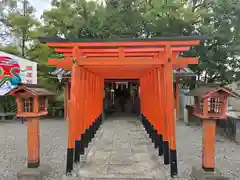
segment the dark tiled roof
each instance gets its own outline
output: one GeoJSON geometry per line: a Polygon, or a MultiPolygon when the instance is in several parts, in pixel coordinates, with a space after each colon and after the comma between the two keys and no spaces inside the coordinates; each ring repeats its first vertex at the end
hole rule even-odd
{"type": "Polygon", "coordinates": [[[212,39],[211,37],[207,36],[173,36],[171,37],[162,37],[144,38],[129,38],[109,39],[92,39],[88,38],[74,39],[65,39],[57,37],[39,37],[40,42],[44,43],[53,42],[130,42],[128,41],[136,42],[140,42],[163,41],[181,41],[198,40],[207,40],[212,39]]]}
{"type": "MultiPolygon", "coordinates": [[[[183,77],[190,76],[194,76],[196,75],[192,70],[188,68],[183,68],[185,69],[175,70],[174,69],[174,74],[177,76],[183,77]]],[[[59,68],[60,69],[56,69],[52,72],[50,72],[50,75],[57,76],[67,77],[71,77],[71,71],[67,71],[63,69],[59,68]]]]}
{"type": "Polygon", "coordinates": [[[202,97],[212,92],[219,91],[223,91],[227,93],[229,93],[230,96],[236,98],[240,98],[240,95],[235,92],[234,92],[230,89],[225,87],[221,87],[218,85],[213,86],[215,85],[213,85],[209,86],[205,85],[207,86],[202,86],[198,88],[194,89],[190,91],[185,94],[187,96],[195,96],[202,97]]]}
{"type": "Polygon", "coordinates": [[[35,94],[42,96],[51,96],[55,94],[43,88],[27,88],[35,94]]]}
{"type": "Polygon", "coordinates": [[[36,95],[41,96],[49,96],[56,95],[52,92],[51,92],[44,88],[38,85],[30,84],[23,84],[18,87],[14,89],[9,93],[11,94],[15,94],[22,90],[28,91],[36,95]]]}
{"type": "Polygon", "coordinates": [[[219,87],[206,86],[204,87],[202,87],[196,88],[186,93],[187,96],[199,96],[200,97],[212,91],[213,91],[219,87]]]}

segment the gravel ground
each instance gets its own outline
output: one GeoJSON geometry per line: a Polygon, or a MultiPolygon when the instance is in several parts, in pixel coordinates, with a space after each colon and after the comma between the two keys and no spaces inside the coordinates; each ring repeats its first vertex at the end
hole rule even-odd
{"type": "MultiPolygon", "coordinates": [[[[26,125],[16,121],[12,122],[8,122],[0,122],[0,169],[0,180],[15,180],[18,171],[26,167],[27,148],[26,125]]],[[[48,164],[52,167],[53,171],[51,172],[50,176],[45,179],[50,180],[59,180],[62,176],[65,171],[65,162],[67,143],[67,123],[62,120],[51,120],[45,119],[41,121],[40,133],[41,145],[41,158],[40,160],[42,164],[48,164]]]]}
{"type": "MultiPolygon", "coordinates": [[[[16,121],[12,122],[0,122],[0,180],[15,180],[17,172],[26,166],[25,164],[27,155],[26,136],[26,125],[16,121]]],[[[65,171],[67,136],[67,122],[62,120],[51,120],[45,119],[41,121],[41,163],[52,165],[53,171],[45,180],[61,180],[65,171]]],[[[186,179],[191,171],[191,167],[196,164],[201,165],[201,136],[202,132],[200,127],[195,126],[191,127],[187,126],[180,122],[181,123],[177,123],[177,141],[178,161],[179,173],[182,178],[180,179],[186,179]]],[[[216,167],[227,176],[231,178],[231,180],[240,180],[240,146],[222,137],[217,136],[216,141],[216,167]]]]}
{"type": "MultiPolygon", "coordinates": [[[[201,166],[202,156],[202,128],[199,126],[187,126],[182,122],[177,122],[177,142],[178,160],[179,174],[183,177],[188,177],[191,172],[192,166],[196,165],[201,166]]],[[[226,177],[230,178],[230,180],[240,180],[240,145],[237,145],[233,142],[227,139],[222,136],[216,135],[215,152],[215,165],[221,172],[226,177]]]]}

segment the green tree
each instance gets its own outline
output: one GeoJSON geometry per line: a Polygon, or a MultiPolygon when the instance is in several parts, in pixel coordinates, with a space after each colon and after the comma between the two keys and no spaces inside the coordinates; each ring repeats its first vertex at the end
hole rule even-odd
{"type": "Polygon", "coordinates": [[[201,57],[199,65],[198,65],[193,68],[200,76],[204,72],[203,82],[213,82],[230,83],[231,81],[236,79],[236,75],[239,70],[239,51],[236,50],[236,48],[239,43],[240,38],[239,33],[239,23],[240,18],[239,11],[240,1],[236,0],[218,0],[213,2],[207,6],[212,15],[204,18],[204,20],[199,29],[200,34],[210,34],[211,32],[212,40],[207,41],[200,46],[194,49],[194,55],[201,57]]]}
{"type": "MultiPolygon", "coordinates": [[[[204,82],[219,82],[226,83],[236,79],[239,69],[240,31],[240,4],[239,0],[217,0],[213,1],[207,0],[135,0],[131,1],[127,0],[106,0],[104,4],[96,1],[76,0],[53,0],[51,9],[44,12],[42,16],[43,23],[41,24],[33,15],[34,9],[28,4],[25,8],[25,14],[22,8],[16,7],[16,2],[24,2],[19,0],[13,0],[6,6],[0,6],[0,9],[4,9],[0,15],[0,20],[10,31],[16,39],[25,39],[26,48],[24,56],[34,60],[39,63],[39,74],[41,74],[42,81],[48,83],[48,73],[47,60],[49,56],[56,56],[52,49],[43,44],[41,44],[34,38],[40,35],[49,36],[56,36],[66,38],[90,38],[94,39],[128,37],[134,38],[141,37],[168,36],[191,35],[208,35],[213,38],[204,42],[198,47],[194,48],[189,52],[182,55],[195,55],[200,58],[199,65],[194,65],[190,67],[199,75],[204,82]]],[[[24,47],[21,42],[18,47],[24,47]]],[[[10,51],[12,47],[8,47],[10,51]]]]}
{"type": "Polygon", "coordinates": [[[0,47],[0,51],[4,51],[4,52],[16,55],[19,55],[20,54],[20,50],[19,47],[13,45],[10,45],[6,46],[0,47]]]}
{"type": "Polygon", "coordinates": [[[26,0],[13,0],[11,1],[7,1],[3,2],[5,6],[0,6],[1,10],[1,22],[7,29],[8,34],[5,34],[5,36],[11,35],[11,39],[13,40],[15,45],[3,45],[0,50],[13,54],[24,57],[28,59],[32,60],[38,63],[38,83],[42,85],[55,91],[58,83],[53,79],[49,79],[49,72],[54,69],[48,66],[47,65],[47,61],[48,57],[53,51],[45,45],[38,42],[37,37],[39,37],[41,33],[41,24],[38,19],[34,16],[35,10],[31,4],[26,0]],[[56,86],[53,85],[56,84],[56,86]]]}
{"type": "Polygon", "coordinates": [[[40,35],[38,30],[37,29],[40,24],[38,20],[34,16],[35,10],[31,4],[26,0],[8,0],[10,1],[3,0],[2,2],[2,6],[0,6],[1,11],[0,18],[0,22],[8,29],[5,31],[9,32],[9,34],[5,34],[5,37],[10,35],[12,36],[11,40],[21,48],[21,56],[24,56],[23,57],[27,56],[27,50],[29,46],[30,43],[32,43],[32,38],[37,37],[40,35]]]}
{"type": "Polygon", "coordinates": [[[48,36],[58,36],[66,38],[70,38],[89,37],[91,36],[88,31],[89,25],[89,21],[90,21],[92,17],[96,15],[95,12],[98,8],[101,5],[91,1],[89,2],[84,1],[86,0],[81,1],[77,1],[71,0],[67,1],[65,0],[57,1],[57,0],[52,2],[53,7],[49,10],[44,12],[42,17],[44,21],[44,26],[42,29],[43,33],[48,36]]]}
{"type": "Polygon", "coordinates": [[[10,25],[8,20],[8,16],[7,16],[9,12],[14,12],[16,8],[17,5],[15,0],[0,0],[0,39],[1,41],[0,46],[7,42],[7,36],[8,38],[11,34],[11,31],[9,31],[9,27],[10,25]]]}

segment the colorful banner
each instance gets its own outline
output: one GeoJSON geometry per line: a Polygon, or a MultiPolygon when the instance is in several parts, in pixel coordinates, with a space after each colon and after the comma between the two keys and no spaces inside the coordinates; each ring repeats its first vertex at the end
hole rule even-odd
{"type": "Polygon", "coordinates": [[[37,63],[28,60],[17,56],[0,51],[0,96],[3,96],[21,83],[28,84],[37,84],[37,63]]]}

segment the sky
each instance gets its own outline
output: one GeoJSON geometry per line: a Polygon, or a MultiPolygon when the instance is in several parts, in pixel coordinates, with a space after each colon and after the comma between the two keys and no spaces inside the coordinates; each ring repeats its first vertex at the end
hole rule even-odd
{"type": "MultiPolygon", "coordinates": [[[[51,1],[53,0],[29,0],[30,3],[35,7],[36,11],[35,16],[36,14],[36,17],[40,19],[42,14],[43,14],[44,10],[50,9],[51,7],[51,1]]],[[[12,40],[7,40],[7,41],[0,39],[0,46],[2,42],[3,43],[8,43],[8,41],[12,42],[12,40]]],[[[95,1],[103,1],[101,0],[92,0],[95,1]]],[[[86,0],[89,1],[91,0],[86,0]]],[[[1,26],[0,29],[1,31],[1,26]]]]}
{"type": "MultiPolygon", "coordinates": [[[[53,0],[30,0],[28,1],[32,3],[31,4],[36,8],[36,15],[39,19],[40,18],[44,10],[50,8],[51,6],[51,1],[53,0]]],[[[95,0],[98,1],[103,1],[101,0],[95,0]]],[[[91,0],[86,0],[89,1],[91,0]]]]}
{"type": "Polygon", "coordinates": [[[36,15],[39,19],[40,18],[44,10],[50,8],[51,6],[51,0],[30,0],[31,4],[36,8],[36,15]]]}

